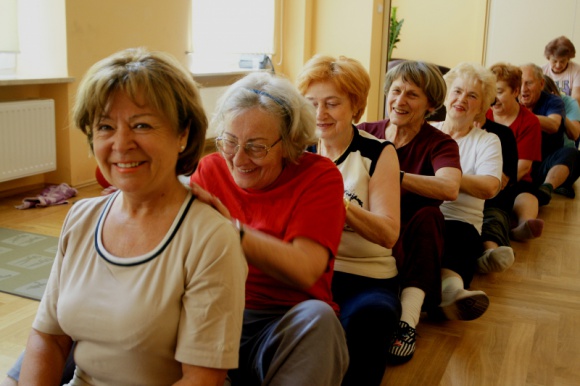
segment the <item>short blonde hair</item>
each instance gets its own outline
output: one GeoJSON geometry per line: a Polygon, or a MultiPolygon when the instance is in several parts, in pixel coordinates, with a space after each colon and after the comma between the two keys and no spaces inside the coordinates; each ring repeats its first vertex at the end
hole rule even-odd
{"type": "Polygon", "coordinates": [[[237,81],[229,87],[220,99],[211,123],[217,133],[223,133],[228,123],[236,116],[251,108],[258,107],[264,111],[280,118],[281,125],[278,129],[287,158],[290,162],[297,163],[299,158],[308,146],[316,142],[315,130],[316,126],[316,118],[314,106],[302,96],[290,81],[282,77],[263,72],[254,72],[237,81]]]}
{"type": "Polygon", "coordinates": [[[93,147],[93,133],[92,126],[98,118],[108,107],[111,96],[119,90],[124,93],[135,102],[140,97],[144,97],[146,103],[165,115],[175,127],[177,136],[189,130],[186,148],[179,155],[176,167],[176,174],[192,174],[203,151],[208,123],[196,83],[191,73],[173,57],[166,53],[149,51],[144,48],[131,48],[116,53],[94,64],[84,76],[79,86],[72,114],[74,123],[87,137],[92,151],[93,147]]]}
{"type": "Polygon", "coordinates": [[[483,99],[482,104],[482,111],[474,118],[479,121],[485,114],[495,100],[497,92],[496,87],[496,76],[491,70],[487,69],[481,65],[474,63],[469,63],[463,62],[453,68],[443,76],[447,84],[448,91],[455,80],[460,77],[472,80],[480,84],[482,88],[482,95],[483,99]]]}
{"type": "Polygon", "coordinates": [[[343,56],[336,58],[329,56],[319,55],[315,55],[305,64],[298,76],[296,84],[300,92],[304,95],[312,82],[324,82],[328,81],[334,84],[337,89],[348,95],[350,101],[354,112],[353,119],[354,123],[358,122],[366,109],[367,99],[371,84],[370,77],[368,73],[361,63],[354,59],[343,56]]]}

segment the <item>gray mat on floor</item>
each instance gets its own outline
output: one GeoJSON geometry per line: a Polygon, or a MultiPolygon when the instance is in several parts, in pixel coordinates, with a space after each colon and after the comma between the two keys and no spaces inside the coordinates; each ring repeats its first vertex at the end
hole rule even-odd
{"type": "Polygon", "coordinates": [[[7,293],[32,299],[40,300],[44,292],[57,249],[58,238],[54,237],[4,228],[0,228],[0,291],[7,293]]]}

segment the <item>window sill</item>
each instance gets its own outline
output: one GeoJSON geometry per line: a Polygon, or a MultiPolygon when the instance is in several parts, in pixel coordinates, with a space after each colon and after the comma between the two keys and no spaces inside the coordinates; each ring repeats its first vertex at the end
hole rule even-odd
{"type": "Polygon", "coordinates": [[[71,77],[59,77],[37,78],[15,76],[13,75],[11,76],[0,76],[0,86],[12,86],[29,85],[52,84],[69,83],[73,83],[75,79],[71,77]]]}
{"type": "Polygon", "coordinates": [[[269,69],[263,69],[259,70],[249,69],[231,69],[233,70],[228,70],[212,72],[191,72],[194,78],[201,86],[205,87],[209,87],[228,86],[248,74],[253,72],[260,71],[272,71],[269,69]]]}

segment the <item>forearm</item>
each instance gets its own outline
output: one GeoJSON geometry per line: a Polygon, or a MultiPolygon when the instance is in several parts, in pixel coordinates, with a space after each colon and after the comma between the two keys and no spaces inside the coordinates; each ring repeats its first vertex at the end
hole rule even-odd
{"type": "Polygon", "coordinates": [[[500,190],[502,190],[508,185],[510,178],[504,173],[502,173],[502,176],[500,186],[500,190]]]}
{"type": "Polygon", "coordinates": [[[572,140],[575,141],[580,135],[580,121],[575,121],[571,120],[567,117],[565,121],[566,132],[567,136],[572,140]]]}
{"type": "Polygon", "coordinates": [[[399,220],[388,216],[378,215],[364,209],[357,205],[351,204],[347,210],[346,223],[357,233],[367,240],[387,248],[392,248],[396,242],[399,236],[400,226],[399,220]]]}
{"type": "Polygon", "coordinates": [[[30,334],[27,344],[19,381],[19,385],[60,385],[62,374],[68,354],[72,345],[72,340],[67,336],[59,336],[46,334],[33,329],[30,334]]]}
{"type": "Polygon", "coordinates": [[[518,167],[517,180],[520,181],[531,169],[532,165],[532,161],[530,160],[525,160],[522,159],[518,160],[518,167]]]}
{"type": "Polygon", "coordinates": [[[562,121],[558,121],[550,116],[536,115],[539,118],[542,131],[548,134],[552,134],[557,133],[561,122],[562,121]]]}
{"type": "Polygon", "coordinates": [[[306,289],[311,287],[320,277],[326,269],[329,258],[328,250],[315,242],[304,238],[296,239],[290,243],[256,230],[246,227],[242,241],[242,245],[247,261],[262,271],[278,280],[294,287],[306,289]]]}
{"type": "Polygon", "coordinates": [[[182,364],[182,368],[183,376],[180,380],[173,384],[175,386],[223,386],[227,375],[227,370],[223,369],[217,369],[197,366],[182,364]]]}
{"type": "Polygon", "coordinates": [[[460,189],[461,191],[477,198],[486,200],[492,198],[499,192],[500,186],[500,180],[496,177],[480,175],[463,175],[461,181],[461,185],[460,189]]]}
{"type": "Polygon", "coordinates": [[[402,183],[402,188],[421,196],[440,200],[453,201],[457,198],[459,191],[461,173],[458,170],[457,178],[453,177],[431,176],[427,176],[405,173],[402,183]]]}
{"type": "Polygon", "coordinates": [[[580,107],[580,87],[578,86],[576,86],[572,88],[571,97],[575,99],[578,103],[580,107]]]}

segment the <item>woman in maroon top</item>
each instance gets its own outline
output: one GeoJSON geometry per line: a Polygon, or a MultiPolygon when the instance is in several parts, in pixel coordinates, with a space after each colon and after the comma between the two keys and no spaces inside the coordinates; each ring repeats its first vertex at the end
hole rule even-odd
{"type": "Polygon", "coordinates": [[[432,64],[414,61],[405,61],[393,68],[387,73],[385,89],[389,119],[372,123],[362,123],[358,127],[382,139],[386,139],[394,143],[399,159],[401,171],[401,234],[392,252],[397,259],[402,291],[401,300],[403,310],[398,333],[391,348],[391,362],[402,363],[410,360],[415,350],[415,328],[418,323],[422,308],[428,310],[437,307],[441,301],[441,256],[443,252],[443,216],[438,206],[445,200],[455,200],[458,195],[461,175],[458,144],[450,137],[428,124],[425,119],[443,105],[446,92],[446,85],[438,68],[432,64]]]}

